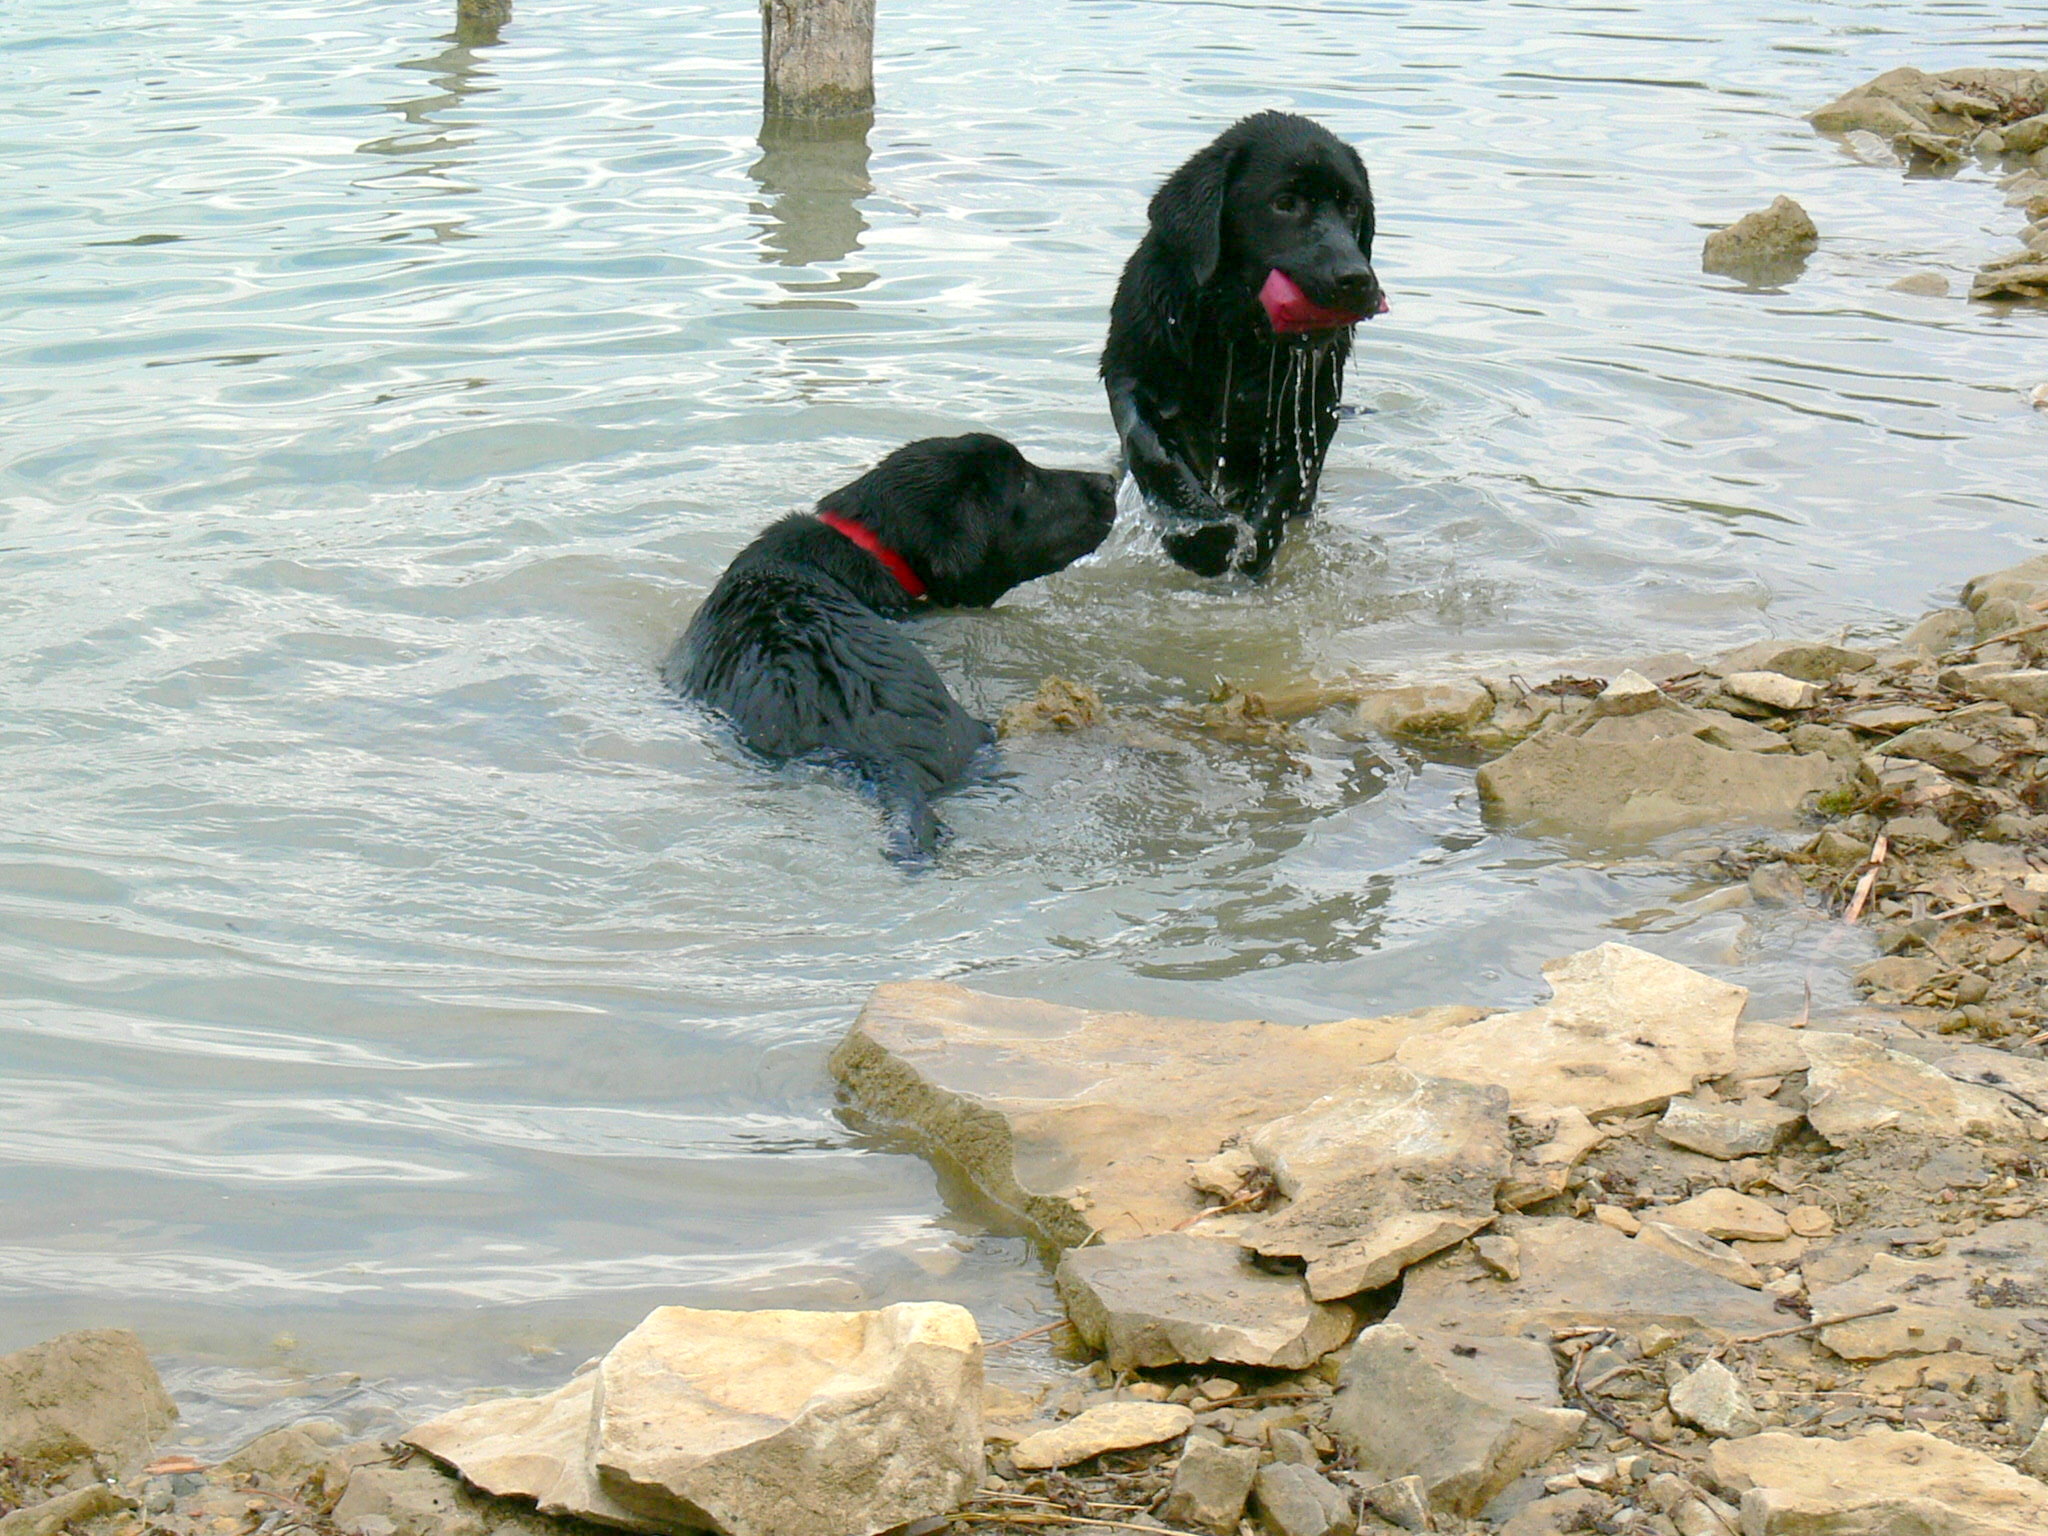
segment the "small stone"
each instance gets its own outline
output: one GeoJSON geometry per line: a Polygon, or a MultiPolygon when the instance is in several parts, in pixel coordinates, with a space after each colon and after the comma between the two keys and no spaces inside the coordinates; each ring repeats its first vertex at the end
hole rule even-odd
{"type": "Polygon", "coordinates": [[[2016,1463],[2020,1470],[2034,1477],[2048,1480],[2048,1423],[2044,1423],[2016,1463]]]}
{"type": "Polygon", "coordinates": [[[1592,1214],[1598,1223],[1631,1238],[1641,1231],[1641,1224],[1634,1214],[1622,1207],[1604,1203],[1594,1205],[1592,1214]]]}
{"type": "Polygon", "coordinates": [[[1569,1489],[1529,1503],[1499,1528],[1499,1536],[1565,1536],[1569,1533],[1600,1529],[1597,1520],[1608,1509],[1608,1502],[1601,1494],[1585,1489],[1569,1489]]]}
{"type": "Polygon", "coordinates": [[[1626,717],[1660,707],[1665,703],[1665,696],[1657,684],[1633,669],[1625,669],[1612,679],[1595,699],[1592,713],[1601,717],[1626,717]]]}
{"type": "Polygon", "coordinates": [[[1764,1279],[1755,1269],[1725,1244],[1698,1232],[1656,1221],[1644,1222],[1635,1241],[1692,1264],[1726,1281],[1752,1289],[1760,1288],[1764,1279]]]}
{"type": "Polygon", "coordinates": [[[1474,1241],[1475,1251],[1482,1265],[1491,1273],[1502,1280],[1513,1281],[1520,1278],[1520,1248],[1513,1238],[1497,1234],[1479,1236],[1474,1241]]]}
{"type": "Polygon", "coordinates": [[[1243,1388],[1237,1380],[1220,1376],[1206,1379],[1197,1384],[1202,1397],[1212,1401],[1224,1401],[1241,1395],[1243,1388]]]}
{"type": "Polygon", "coordinates": [[[1747,214],[1730,226],[1706,236],[1701,267],[1711,273],[1734,276],[1750,282],[1781,282],[1797,276],[1818,240],[1818,230],[1803,208],[1790,197],[1778,196],[1767,209],[1747,214]]]}
{"type": "Polygon", "coordinates": [[[1837,869],[1850,868],[1864,861],[1868,853],[1868,844],[1862,839],[1853,837],[1835,828],[1828,828],[1819,833],[1807,850],[1817,861],[1837,869]]]}
{"type": "Polygon", "coordinates": [[[1799,1112],[1764,1100],[1750,1100],[1737,1103],[1711,1103],[1691,1096],[1671,1099],[1657,1125],[1658,1135],[1672,1144],[1723,1161],[1769,1154],[1792,1138],[1803,1119],[1799,1112]]]}
{"type": "Polygon", "coordinates": [[[1261,1529],[1273,1536],[1350,1536],[1356,1524],[1348,1495],[1311,1468],[1292,1463],[1272,1463],[1260,1469],[1254,1481],[1253,1504],[1261,1529]]]}
{"type": "Polygon", "coordinates": [[[1784,1215],[1763,1202],[1728,1188],[1711,1189],[1660,1212],[1661,1220],[1676,1226],[1688,1228],[1725,1241],[1775,1242],[1790,1236],[1790,1228],[1784,1215]]]}
{"type": "Polygon", "coordinates": [[[1191,1409],[1178,1404],[1114,1403],[1091,1408],[1071,1420],[1018,1441],[1011,1450],[1011,1462],[1020,1470],[1038,1470],[1072,1465],[1103,1453],[1159,1443],[1185,1434],[1194,1424],[1191,1409]]]}
{"type": "Polygon", "coordinates": [[[1680,1419],[1713,1436],[1722,1438],[1755,1434],[1763,1427],[1739,1379],[1720,1362],[1710,1358],[1684,1377],[1670,1389],[1669,1401],[1672,1412],[1680,1419]]]}
{"type": "Polygon", "coordinates": [[[1927,272],[1911,274],[1900,278],[1887,285],[1893,290],[1913,295],[1939,298],[1948,296],[1950,289],[1949,279],[1940,273],[1927,272]]]}
{"type": "Polygon", "coordinates": [[[1313,1468],[1319,1465],[1320,1459],[1315,1447],[1306,1435],[1295,1429],[1275,1425],[1267,1427],[1266,1442],[1272,1460],[1299,1464],[1313,1468]]]}
{"type": "Polygon", "coordinates": [[[1429,1507],[1422,1480],[1414,1475],[1371,1485],[1362,1492],[1365,1508],[1385,1521],[1401,1529],[1416,1532],[1429,1532],[1432,1528],[1429,1507]]]}
{"type": "Polygon", "coordinates": [[[1207,1438],[1190,1437],[1176,1465],[1169,1493],[1159,1512],[1166,1521],[1211,1532],[1215,1536],[1235,1536],[1258,1470],[1259,1456],[1255,1448],[1225,1446],[1207,1438]]]}
{"type": "Polygon", "coordinates": [[[1815,683],[1790,677],[1778,672],[1750,671],[1729,674],[1722,679],[1722,688],[1732,696],[1782,711],[1809,710],[1818,700],[1820,689],[1815,683]]]}

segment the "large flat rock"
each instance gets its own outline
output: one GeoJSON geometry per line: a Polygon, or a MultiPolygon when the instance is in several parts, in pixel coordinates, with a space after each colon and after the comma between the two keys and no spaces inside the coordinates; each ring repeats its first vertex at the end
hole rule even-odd
{"type": "Polygon", "coordinates": [[[1924,1433],[1871,1429],[1852,1439],[1840,1441],[1775,1433],[1717,1442],[1709,1449],[1707,1470],[1715,1482],[1741,1501],[1742,1536],[2038,1536],[2048,1529],[2048,1486],[1980,1453],[1924,1433]]]}
{"type": "Polygon", "coordinates": [[[1348,1339],[1354,1320],[1349,1308],[1312,1301],[1299,1275],[1258,1269],[1235,1240],[1174,1233],[1070,1250],[1059,1264],[1055,1282],[1072,1322],[1086,1343],[1103,1351],[1114,1370],[1212,1362],[1291,1369],[1304,1369],[1348,1339]]]}
{"type": "Polygon", "coordinates": [[[1488,1277],[1476,1259],[1458,1249],[1411,1267],[1404,1279],[1401,1301],[1388,1319],[1417,1334],[1436,1333],[1474,1344],[1485,1338],[1578,1327],[1614,1327],[1625,1331],[1652,1325],[1727,1338],[1784,1326],[1771,1298],[1596,1223],[1559,1218],[1516,1218],[1502,1224],[1518,1243],[1519,1278],[1511,1282],[1488,1277]]]}
{"type": "Polygon", "coordinates": [[[1495,1198],[1511,1164],[1507,1090],[1498,1086],[1421,1075],[1397,1064],[1367,1068],[1351,1086],[1251,1132],[1246,1142],[1287,1203],[1241,1230],[1240,1242],[1264,1256],[1304,1260],[1309,1295],[1325,1302],[1391,1283],[1410,1264],[1466,1237],[1494,1220],[1495,1198]]]}
{"type": "Polygon", "coordinates": [[[1390,1056],[1409,1036],[1483,1017],[1483,1009],[1437,1008],[1409,1015],[1287,1026],[1252,1020],[1219,1022],[1089,1010],[986,994],[938,981],[879,986],[832,1057],[831,1068],[855,1106],[876,1120],[914,1126],[929,1146],[966,1174],[983,1196],[1020,1217],[1057,1248],[1174,1231],[1204,1208],[1187,1179],[1190,1166],[1213,1155],[1226,1139],[1305,1106],[1390,1056]]]}
{"type": "Polygon", "coordinates": [[[1821,1332],[1821,1341],[1836,1354],[1858,1362],[1959,1350],[2011,1361],[2040,1341],[2030,1326],[2048,1314],[2048,1221],[2027,1219],[1987,1224],[1973,1235],[1953,1237],[1940,1257],[1912,1260],[1879,1253],[1863,1272],[1834,1286],[1816,1289],[1811,1298],[1815,1318],[1846,1317],[1886,1306],[1897,1308],[1891,1313],[1836,1325],[1821,1332]]]}
{"type": "Polygon", "coordinates": [[[1631,946],[1609,943],[1543,967],[1554,997],[1545,1005],[1412,1035],[1395,1049],[1394,1061],[1419,1073],[1504,1087],[1517,1111],[1537,1106],[1580,1109],[1592,1119],[1652,1110],[1735,1066],[1735,1027],[1748,992],[1631,946]]]}
{"type": "Polygon", "coordinates": [[[1943,1138],[1968,1136],[2007,1137],[2022,1133],[2022,1126],[2005,1092],[1954,1079],[1934,1066],[1859,1036],[1815,1031],[1805,1041],[1808,1058],[1807,1119],[1817,1133],[1838,1147],[1883,1131],[1943,1138]]]}

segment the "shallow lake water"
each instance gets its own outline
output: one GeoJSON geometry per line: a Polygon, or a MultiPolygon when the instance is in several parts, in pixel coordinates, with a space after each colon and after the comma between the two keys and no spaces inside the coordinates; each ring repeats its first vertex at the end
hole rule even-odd
{"type": "Polygon", "coordinates": [[[1042,1322],[1050,1293],[1030,1249],[952,1204],[921,1160],[860,1140],[837,1118],[824,1058],[873,984],[906,976],[1203,1018],[1315,1019],[1441,1002],[1529,1003],[1545,958],[1621,935],[1754,987],[1760,1013],[1842,998],[1851,946],[1795,921],[1643,919],[1684,891],[1652,863],[1598,864],[1485,824],[1468,768],[1307,726],[1294,745],[1231,744],[1171,724],[1225,683],[1369,671],[1394,679],[1896,628],[1971,574],[2039,551],[2048,431],[2024,393],[2048,376],[2048,317],[1958,296],[2020,225],[1983,166],[1924,181],[1852,161],[1799,114],[1891,65],[2043,64],[2048,34],[2024,4],[1319,4],[883,1],[876,122],[864,140],[762,147],[753,6],[521,0],[498,38],[458,39],[445,6],[318,0],[238,7],[14,0],[0,25],[0,1349],[87,1322],[136,1325],[196,1402],[256,1413],[291,1373],[368,1372],[381,1402],[418,1405],[472,1384],[551,1383],[658,1303],[848,1306],[930,1296],[966,1301],[996,1338],[1042,1322]],[[723,563],[766,519],[814,500],[908,437],[986,427],[1044,462],[1108,467],[1115,445],[1093,368],[1110,293],[1157,179],[1238,114],[1272,105],[1311,113],[1362,148],[1376,185],[1390,313],[1362,329],[1322,508],[1259,588],[1183,576],[1130,524],[1083,566],[921,632],[962,695],[990,715],[1058,672],[1164,739],[1032,738],[1010,747],[1006,780],[948,803],[955,843],[935,873],[909,880],[880,859],[871,811],[826,780],[761,772],[663,694],[654,665],[723,563]],[[1702,233],[1785,191],[1806,203],[1825,238],[1803,279],[1765,292],[1699,273],[1702,233]],[[1942,271],[1958,297],[1908,297],[1888,282],[1942,271]]]}

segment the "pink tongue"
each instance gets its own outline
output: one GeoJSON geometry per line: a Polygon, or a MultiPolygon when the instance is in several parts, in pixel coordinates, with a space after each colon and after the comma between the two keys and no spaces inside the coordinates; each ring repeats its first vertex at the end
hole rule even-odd
{"type": "MultiPolygon", "coordinates": [[[[1336,328],[1353,324],[1367,317],[1362,312],[1327,308],[1312,301],[1287,274],[1276,268],[1271,270],[1259,293],[1259,298],[1275,331],[1286,333],[1296,333],[1336,328]]],[[[1386,313],[1389,306],[1383,296],[1377,312],[1386,313]]]]}

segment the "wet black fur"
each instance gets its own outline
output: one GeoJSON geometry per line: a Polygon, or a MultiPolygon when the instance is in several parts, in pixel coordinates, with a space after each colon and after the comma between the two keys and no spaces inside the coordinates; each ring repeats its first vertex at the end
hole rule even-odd
{"type": "Polygon", "coordinates": [[[1125,267],[1115,298],[1100,367],[1128,469],[1163,524],[1166,549],[1180,565],[1204,575],[1264,572],[1278,549],[1287,518],[1309,512],[1336,421],[1352,327],[1294,336],[1275,333],[1256,295],[1272,269],[1283,270],[1319,305],[1373,314],[1382,294],[1370,263],[1375,218],[1367,172],[1355,151],[1309,119],[1271,110],[1242,119],[1187,161],[1162,184],[1149,205],[1149,229],[1125,267]]]}
{"type": "Polygon", "coordinates": [[[811,514],[792,514],[772,524],[738,555],[700,607],[662,668],[670,685],[728,717],[744,744],[774,762],[814,756],[850,768],[872,787],[888,813],[890,856],[912,863],[930,856],[941,834],[929,798],[965,780],[994,731],[961,709],[930,662],[895,621],[929,606],[987,607],[1012,587],[1059,570],[1096,548],[1114,520],[1114,481],[1102,473],[1038,468],[1001,437],[974,434],[913,442],[817,504],[869,529],[905,560],[927,589],[926,602],[913,601],[881,561],[811,514]]]}

